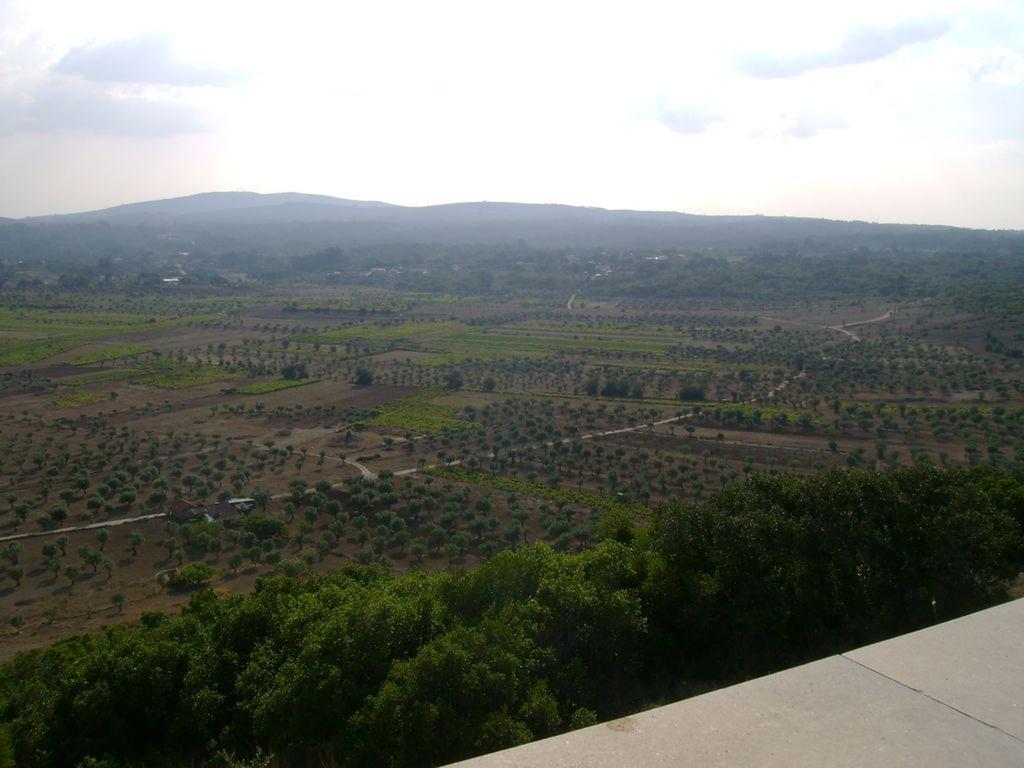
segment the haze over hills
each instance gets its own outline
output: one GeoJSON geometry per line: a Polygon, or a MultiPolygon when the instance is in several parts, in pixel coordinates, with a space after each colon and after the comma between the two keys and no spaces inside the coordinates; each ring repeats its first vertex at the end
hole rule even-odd
{"type": "Polygon", "coordinates": [[[299,215],[305,211],[311,214],[324,208],[369,208],[392,207],[385,203],[350,200],[328,196],[299,193],[282,193],[264,194],[242,191],[209,192],[179,197],[125,204],[99,210],[53,216],[35,217],[36,220],[71,219],[91,219],[113,217],[206,216],[290,206],[299,215]]]}
{"type": "Polygon", "coordinates": [[[102,253],[167,252],[182,249],[212,253],[236,251],[294,254],[331,246],[353,247],[416,244],[499,246],[514,243],[543,248],[679,249],[745,252],[774,251],[824,253],[860,248],[889,249],[1020,251],[1024,248],[1024,232],[962,229],[950,226],[887,224],[792,217],[697,215],[677,212],[617,210],[549,204],[474,202],[414,207],[297,193],[212,192],[174,198],[133,203],[95,211],[0,221],[0,258],[25,258],[48,251],[66,256],[102,253]]]}

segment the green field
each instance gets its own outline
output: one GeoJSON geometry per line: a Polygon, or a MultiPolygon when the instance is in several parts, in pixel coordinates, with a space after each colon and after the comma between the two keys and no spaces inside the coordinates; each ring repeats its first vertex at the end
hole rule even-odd
{"type": "Polygon", "coordinates": [[[151,388],[172,390],[192,387],[232,378],[238,375],[218,366],[178,362],[177,361],[148,361],[140,364],[137,369],[138,375],[132,379],[132,383],[151,388]]]}
{"type": "Polygon", "coordinates": [[[255,382],[242,386],[238,387],[236,391],[240,394],[253,395],[263,395],[278,391],[319,383],[319,379],[282,379],[273,381],[259,382],[255,382]]]}
{"type": "MultiPolygon", "coordinates": [[[[94,341],[113,336],[118,338],[135,333],[159,331],[210,320],[217,319],[215,315],[158,318],[116,314],[84,315],[73,313],[16,312],[9,310],[0,310],[0,366],[29,365],[66,353],[94,341]],[[23,338],[38,334],[40,338],[23,338]]],[[[111,358],[105,357],[80,363],[85,364],[111,358]]]]}
{"type": "Polygon", "coordinates": [[[131,357],[152,352],[151,348],[147,347],[128,345],[107,347],[69,361],[70,365],[79,366],[90,365],[103,362],[131,357]]]}
{"type": "Polygon", "coordinates": [[[643,339],[620,339],[600,341],[555,335],[537,335],[468,328],[463,331],[425,340],[420,347],[425,351],[436,352],[437,355],[416,360],[419,365],[434,365],[455,364],[470,360],[493,360],[523,358],[540,358],[563,354],[588,355],[625,355],[640,354],[665,355],[676,342],[669,340],[654,341],[643,339]]]}
{"type": "Polygon", "coordinates": [[[604,495],[584,491],[552,486],[519,478],[504,476],[469,470],[460,466],[439,466],[427,470],[428,474],[466,484],[485,486],[522,495],[549,499],[557,503],[582,505],[605,512],[626,512],[633,517],[641,517],[649,513],[649,509],[638,503],[623,503],[604,495]]]}
{"type": "Polygon", "coordinates": [[[433,400],[441,393],[436,390],[394,400],[378,407],[378,415],[368,420],[368,424],[404,429],[414,433],[427,433],[434,434],[451,429],[462,429],[467,427],[468,423],[453,417],[456,411],[454,407],[437,403],[433,400]]]}
{"type": "Polygon", "coordinates": [[[82,343],[83,339],[73,336],[60,336],[40,339],[20,340],[0,339],[0,366],[12,366],[33,364],[54,356],[73,350],[82,343]]]}
{"type": "Polygon", "coordinates": [[[91,392],[72,392],[57,395],[52,401],[55,406],[61,409],[67,409],[89,404],[103,401],[108,398],[101,393],[91,392]]]}
{"type": "Polygon", "coordinates": [[[88,386],[106,382],[129,381],[138,375],[138,370],[134,368],[113,368],[107,370],[81,374],[64,378],[60,382],[62,386],[75,387],[88,386]]]}
{"type": "Polygon", "coordinates": [[[445,321],[437,322],[424,322],[413,321],[385,325],[371,324],[361,324],[315,333],[298,334],[292,337],[293,340],[307,343],[336,344],[354,340],[377,342],[386,342],[402,340],[420,340],[428,338],[445,337],[451,333],[466,328],[463,324],[445,321]]]}

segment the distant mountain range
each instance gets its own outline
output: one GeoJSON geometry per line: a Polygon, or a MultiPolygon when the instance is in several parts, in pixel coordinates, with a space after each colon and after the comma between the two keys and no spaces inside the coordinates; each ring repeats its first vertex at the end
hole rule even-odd
{"type": "Polygon", "coordinates": [[[74,214],[38,217],[34,220],[74,220],[110,218],[197,217],[249,216],[254,213],[268,214],[280,209],[286,209],[296,216],[307,218],[329,217],[330,212],[340,209],[345,210],[395,207],[385,203],[348,200],[329,196],[297,193],[264,194],[240,191],[236,192],[209,192],[180,197],[126,204],[104,209],[74,214]]]}
{"type": "Polygon", "coordinates": [[[298,193],[211,192],[175,198],[134,203],[88,212],[17,219],[0,219],[0,258],[22,258],[36,256],[142,252],[159,254],[179,249],[213,253],[254,250],[263,253],[295,254],[330,246],[353,247],[417,244],[500,246],[517,242],[540,248],[675,249],[735,251],[835,252],[858,248],[1020,251],[1024,246],[1024,232],[976,230],[944,226],[904,225],[789,217],[743,216],[709,216],[672,212],[616,210],[562,205],[479,202],[413,207],[298,193]]]}

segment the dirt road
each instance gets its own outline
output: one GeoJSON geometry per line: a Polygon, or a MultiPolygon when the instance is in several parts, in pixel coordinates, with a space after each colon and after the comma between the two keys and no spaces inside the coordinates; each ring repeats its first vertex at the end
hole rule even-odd
{"type": "Polygon", "coordinates": [[[0,542],[32,538],[99,529],[165,517],[167,512],[161,512],[126,518],[104,521],[78,526],[73,526],[55,529],[26,532],[0,537],[0,542]]]}
{"type": "Polygon", "coordinates": [[[771,322],[829,330],[843,334],[858,343],[862,340],[860,336],[853,331],[847,330],[850,328],[884,321],[893,317],[896,307],[890,309],[885,313],[877,317],[853,322],[836,325],[822,325],[766,316],[759,316],[759,319],[765,320],[771,322]]]}
{"type": "MultiPolygon", "coordinates": [[[[86,531],[167,517],[167,512],[156,513],[49,530],[32,531],[0,537],[0,543],[15,540],[57,535],[81,531],[86,531]]],[[[689,419],[696,415],[694,411],[657,421],[576,436],[562,438],[538,444],[533,448],[552,447],[557,444],[566,444],[579,440],[586,441],[604,437],[651,429],[689,419]]],[[[379,475],[360,462],[336,456],[325,455],[325,460],[352,466],[359,470],[364,479],[373,480],[379,475]]],[[[461,458],[441,465],[437,464],[411,467],[393,472],[394,476],[408,476],[424,470],[442,466],[458,466],[465,462],[461,458]]],[[[789,385],[792,380],[803,378],[806,374],[802,372],[794,377],[785,379],[766,393],[764,399],[770,399],[789,385]]],[[[289,498],[292,493],[280,493],[271,497],[274,501],[289,498]]],[[[754,396],[741,404],[754,404],[760,400],[754,396]]],[[[344,487],[344,482],[332,484],[332,488],[344,487]]],[[[312,493],[315,489],[308,487],[304,493],[312,493]]],[[[862,322],[876,322],[885,317],[862,322]]],[[[493,451],[484,458],[494,458],[493,451]]]]}

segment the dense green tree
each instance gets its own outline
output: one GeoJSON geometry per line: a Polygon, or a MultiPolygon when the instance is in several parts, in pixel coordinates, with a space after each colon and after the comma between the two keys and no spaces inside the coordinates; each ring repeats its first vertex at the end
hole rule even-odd
{"type": "MultiPolygon", "coordinates": [[[[918,466],[892,472],[834,469],[817,476],[754,476],[698,505],[675,503],[656,511],[641,526],[620,515],[597,526],[602,540],[583,552],[558,553],[542,544],[499,553],[472,572],[409,572],[395,578],[373,564],[315,577],[302,568],[260,579],[253,594],[228,596],[200,588],[179,615],[146,614],[138,624],[70,638],[43,650],[19,654],[0,676],[0,725],[9,735],[15,764],[29,768],[73,767],[93,759],[116,765],[202,764],[212,759],[213,745],[243,759],[272,752],[284,766],[313,764],[419,766],[444,763],[586,724],[688,691],[685,680],[728,682],[957,615],[1000,599],[1021,555],[1021,482],[993,469],[955,470],[918,466]]],[[[243,546],[253,563],[281,558],[273,540],[247,532],[243,546]]],[[[458,554],[455,538],[436,525],[425,543],[419,536],[410,545],[421,557],[446,543],[458,554]]],[[[379,533],[367,518],[362,533],[387,540],[390,524],[379,533]]],[[[542,518],[564,519],[569,505],[540,512],[542,518]]],[[[185,565],[205,580],[216,576],[206,565],[185,565]]],[[[68,565],[64,573],[72,583],[82,575],[78,565],[68,565]]],[[[378,559],[368,546],[360,554],[367,563],[378,559]]]]}

